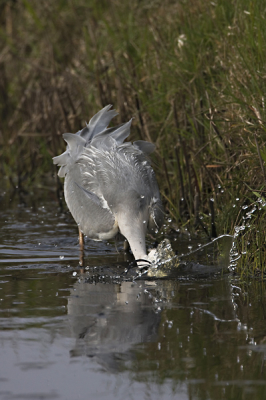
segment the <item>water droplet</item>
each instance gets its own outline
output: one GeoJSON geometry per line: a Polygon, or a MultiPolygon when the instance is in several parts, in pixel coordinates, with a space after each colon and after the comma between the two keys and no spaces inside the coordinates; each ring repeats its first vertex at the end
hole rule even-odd
{"type": "Polygon", "coordinates": [[[214,198],[210,198],[210,201],[214,202],[214,198]]]}
{"type": "Polygon", "coordinates": [[[144,220],[143,223],[144,224],[147,222],[144,220]]]}
{"type": "Polygon", "coordinates": [[[77,272],[74,271],[72,275],[75,276],[77,275],[77,272]]]}
{"type": "Polygon", "coordinates": [[[142,199],[146,197],[144,196],[143,194],[141,197],[142,199]]]}
{"type": "Polygon", "coordinates": [[[172,221],[171,217],[170,219],[169,217],[168,222],[171,223],[172,221]]]}
{"type": "Polygon", "coordinates": [[[64,259],[64,256],[59,256],[59,257],[61,260],[64,259]]]}
{"type": "Polygon", "coordinates": [[[236,198],[236,201],[239,201],[239,198],[236,198]]]}

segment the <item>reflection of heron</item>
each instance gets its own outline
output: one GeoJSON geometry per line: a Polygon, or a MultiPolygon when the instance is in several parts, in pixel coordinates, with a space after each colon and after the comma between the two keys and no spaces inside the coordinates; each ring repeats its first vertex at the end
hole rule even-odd
{"type": "Polygon", "coordinates": [[[58,175],[65,178],[64,191],[67,205],[79,227],[80,237],[80,243],[83,243],[83,234],[95,240],[112,239],[119,231],[127,239],[135,258],[148,260],[145,242],[146,231],[154,232],[158,230],[162,224],[163,218],[162,206],[159,191],[154,172],[147,157],[154,149],[154,145],[144,141],[137,141],[132,144],[123,141],[129,136],[131,121],[112,128],[107,129],[108,125],[117,112],[108,105],[96,114],[85,128],[75,134],[65,133],[63,136],[68,145],[66,151],[61,155],[53,158],[54,163],[61,166],[58,175]]]}
{"type": "Polygon", "coordinates": [[[69,321],[72,333],[76,340],[75,348],[71,352],[71,356],[89,355],[87,356],[95,357],[100,364],[104,364],[108,370],[113,369],[117,369],[118,358],[126,359],[131,358],[130,351],[136,344],[157,340],[157,333],[160,320],[160,313],[155,313],[153,301],[148,292],[140,284],[129,282],[123,282],[120,284],[105,284],[103,283],[91,284],[82,279],[75,284],[68,301],[68,309],[69,321]]]}

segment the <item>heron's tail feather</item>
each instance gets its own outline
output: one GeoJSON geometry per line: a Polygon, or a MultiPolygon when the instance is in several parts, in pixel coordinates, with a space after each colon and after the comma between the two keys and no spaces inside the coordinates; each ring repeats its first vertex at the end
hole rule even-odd
{"type": "MultiPolygon", "coordinates": [[[[122,145],[125,139],[129,136],[132,119],[126,123],[111,128],[107,128],[111,120],[118,114],[116,110],[109,110],[113,105],[108,105],[101,110],[91,118],[90,123],[85,125],[87,126],[75,134],[67,133],[63,134],[63,138],[67,143],[66,151],[62,154],[53,158],[53,163],[59,165],[60,167],[58,174],[61,177],[65,177],[69,167],[79,159],[85,148],[89,148],[91,146],[98,149],[107,151],[114,147],[122,145]]],[[[134,142],[134,148],[146,154],[150,154],[153,151],[155,146],[153,144],[143,141],[134,142]]]]}

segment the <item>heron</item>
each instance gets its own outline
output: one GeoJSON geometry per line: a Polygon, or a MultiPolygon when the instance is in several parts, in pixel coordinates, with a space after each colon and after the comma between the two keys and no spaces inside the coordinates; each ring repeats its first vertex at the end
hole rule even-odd
{"type": "Polygon", "coordinates": [[[149,156],[155,150],[155,145],[147,141],[139,140],[132,143],[124,140],[129,137],[132,120],[113,127],[108,127],[111,120],[119,114],[111,105],[107,105],[91,118],[84,128],[76,133],[64,133],[63,137],[67,144],[66,151],[60,155],[53,158],[53,163],[59,166],[58,176],[64,178],[64,194],[66,203],[79,229],[79,245],[84,246],[84,235],[94,240],[110,240],[120,233],[128,242],[138,266],[143,266],[143,261],[150,262],[146,249],[146,233],[157,233],[163,223],[164,215],[159,189],[149,156]]]}

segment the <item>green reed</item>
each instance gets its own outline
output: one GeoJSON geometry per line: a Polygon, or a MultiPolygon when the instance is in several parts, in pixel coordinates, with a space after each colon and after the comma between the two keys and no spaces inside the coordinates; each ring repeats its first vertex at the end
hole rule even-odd
{"type": "MultiPolygon", "coordinates": [[[[24,0],[20,2],[0,2],[0,44],[1,50],[0,73],[0,173],[15,187],[24,188],[44,185],[45,181],[53,179],[54,187],[60,183],[52,176],[56,174],[50,158],[65,149],[61,133],[78,131],[100,107],[110,103],[119,111],[118,123],[134,117],[131,140],[142,139],[156,142],[157,149],[153,159],[166,211],[175,221],[173,227],[185,227],[208,236],[233,232],[243,205],[256,201],[255,190],[263,196],[265,182],[265,110],[266,8],[263,2],[219,0],[215,2],[202,0],[128,1],[115,0],[111,2],[102,0],[36,1],[24,0]]],[[[258,221],[254,220],[254,236],[256,225],[258,221]]]]}

